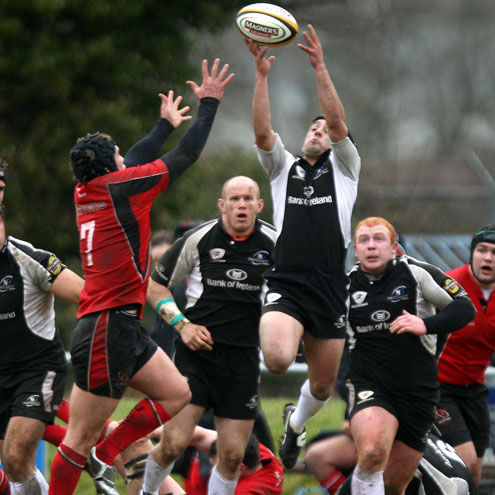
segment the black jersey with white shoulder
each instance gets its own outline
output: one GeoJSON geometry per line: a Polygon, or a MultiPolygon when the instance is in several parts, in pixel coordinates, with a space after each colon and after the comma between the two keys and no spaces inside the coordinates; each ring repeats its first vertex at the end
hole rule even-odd
{"type": "Polygon", "coordinates": [[[55,326],[54,295],[48,292],[53,282],[65,267],[53,253],[34,248],[31,244],[9,236],[6,245],[0,253],[0,332],[1,336],[0,357],[0,373],[9,373],[22,370],[61,370],[66,367],[65,352],[55,326]]]}
{"type": "Polygon", "coordinates": [[[296,157],[287,151],[278,133],[273,148],[268,152],[257,148],[259,159],[269,174],[274,213],[274,222],[279,234],[275,252],[275,264],[279,266],[311,270],[318,269],[330,274],[337,269],[342,270],[346,254],[346,250],[351,238],[351,219],[352,211],[357,195],[358,180],[361,162],[357,149],[349,136],[339,143],[332,143],[332,150],[322,154],[316,163],[312,166],[301,157],[296,157]]]}
{"type": "Polygon", "coordinates": [[[223,229],[221,219],[207,222],[189,231],[170,248],[161,259],[152,275],[152,279],[158,283],[171,288],[186,276],[187,280],[185,316],[192,322],[207,327],[214,341],[234,346],[257,347],[259,343],[258,326],[261,313],[261,301],[265,290],[262,274],[271,264],[271,257],[276,237],[276,232],[273,226],[260,220],[256,221],[255,230],[245,240],[239,241],[235,240],[223,229]]]}
{"type": "Polygon", "coordinates": [[[381,277],[374,277],[362,271],[358,262],[350,272],[350,307],[348,323],[348,331],[351,354],[350,378],[362,377],[382,387],[383,391],[417,394],[421,389],[437,389],[436,380],[437,376],[436,357],[437,335],[444,334],[460,329],[474,317],[475,311],[466,292],[457,282],[436,267],[407,256],[391,260],[381,277]],[[390,324],[404,311],[422,318],[428,331],[425,335],[418,336],[411,333],[393,334],[389,331],[390,324]],[[443,312],[437,313],[437,308],[443,312]]]}

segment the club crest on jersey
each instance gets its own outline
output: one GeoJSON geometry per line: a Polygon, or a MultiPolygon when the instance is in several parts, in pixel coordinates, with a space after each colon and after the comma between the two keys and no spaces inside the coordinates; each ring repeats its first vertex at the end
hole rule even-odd
{"type": "Polygon", "coordinates": [[[292,175],[291,178],[299,179],[300,180],[304,180],[306,175],[306,170],[305,172],[304,168],[299,165],[296,165],[294,169],[295,173],[295,175],[292,175]]]}
{"type": "Polygon", "coordinates": [[[55,276],[59,274],[61,270],[61,263],[59,259],[54,256],[50,256],[48,262],[48,266],[47,268],[50,273],[55,276]]]}
{"type": "Polygon", "coordinates": [[[312,186],[305,186],[303,190],[304,194],[307,197],[305,198],[309,198],[313,195],[314,191],[314,187],[312,186]]]}
{"type": "Polygon", "coordinates": [[[231,269],[226,272],[227,277],[233,280],[238,281],[245,280],[248,276],[248,275],[244,270],[238,269],[231,269]]]}
{"type": "Polygon", "coordinates": [[[392,303],[408,300],[408,296],[406,292],[406,287],[403,285],[396,287],[388,298],[392,303]]]}
{"type": "Polygon", "coordinates": [[[368,305],[367,301],[366,304],[364,301],[367,295],[367,291],[357,291],[351,294],[351,296],[353,303],[351,307],[354,308],[366,306],[368,305]]]}
{"type": "Polygon", "coordinates": [[[225,249],[219,248],[214,248],[209,251],[210,258],[214,261],[219,261],[226,262],[223,258],[225,254],[225,249]]]}
{"type": "Polygon", "coordinates": [[[443,286],[446,291],[453,295],[459,292],[460,288],[459,284],[454,280],[450,278],[446,278],[444,281],[443,286]]]}
{"type": "Polygon", "coordinates": [[[384,310],[378,310],[371,314],[371,319],[376,322],[382,322],[386,321],[390,319],[391,315],[388,311],[384,310]]]}
{"type": "Polygon", "coordinates": [[[269,265],[270,254],[266,251],[265,250],[262,250],[257,252],[252,256],[247,259],[254,265],[269,265]]]}
{"type": "Polygon", "coordinates": [[[0,293],[3,293],[8,291],[15,290],[14,279],[12,275],[5,275],[0,281],[0,293]]]}

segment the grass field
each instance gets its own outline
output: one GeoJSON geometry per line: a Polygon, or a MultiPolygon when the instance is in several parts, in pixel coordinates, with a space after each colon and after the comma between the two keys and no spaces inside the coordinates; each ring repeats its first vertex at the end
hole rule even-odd
{"type": "MultiPolygon", "coordinates": [[[[344,413],[344,403],[339,399],[332,399],[328,405],[315,417],[311,419],[307,426],[307,438],[309,439],[322,429],[340,428],[344,413]]],[[[270,426],[276,447],[283,433],[282,414],[284,403],[296,401],[297,397],[278,397],[276,398],[263,398],[261,404],[270,426]]],[[[314,477],[294,474],[285,474],[283,495],[300,495],[319,492],[319,485],[314,477]]],[[[88,495],[96,493],[91,479],[84,471],[75,494],[80,495],[88,495]]],[[[122,419],[136,402],[136,398],[124,398],[113,416],[114,419],[122,419]]],[[[48,448],[48,462],[50,463],[56,450],[51,444],[48,448]]],[[[117,486],[119,493],[123,494],[127,493],[123,481],[119,480],[117,486]]]]}

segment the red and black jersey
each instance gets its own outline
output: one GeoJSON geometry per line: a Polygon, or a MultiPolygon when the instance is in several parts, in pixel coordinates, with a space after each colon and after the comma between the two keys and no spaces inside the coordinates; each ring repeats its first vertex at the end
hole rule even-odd
{"type": "Polygon", "coordinates": [[[477,311],[475,318],[459,331],[449,336],[438,363],[438,382],[459,385],[466,385],[476,383],[483,383],[485,378],[485,372],[495,349],[495,291],[492,292],[484,308],[481,302],[484,301],[484,296],[479,286],[473,278],[469,269],[469,263],[446,273],[461,284],[467,292],[477,311]]]}
{"type": "Polygon", "coordinates": [[[129,304],[139,304],[143,308],[145,303],[150,264],[149,244],[151,231],[149,214],[153,201],[158,194],[166,190],[169,185],[169,171],[164,162],[160,159],[148,164],[117,171],[95,178],[86,184],[78,183],[75,189],[74,198],[79,233],[80,251],[85,281],[84,289],[81,293],[78,317],[98,311],[129,304]]]}
{"type": "MultiPolygon", "coordinates": [[[[261,468],[250,474],[240,477],[234,491],[234,495],[281,495],[283,486],[283,468],[280,462],[267,447],[259,442],[259,448],[261,468]]],[[[200,472],[199,462],[196,456],[191,465],[185,483],[185,488],[188,495],[207,495],[207,490],[208,478],[203,478],[200,472]]]]}

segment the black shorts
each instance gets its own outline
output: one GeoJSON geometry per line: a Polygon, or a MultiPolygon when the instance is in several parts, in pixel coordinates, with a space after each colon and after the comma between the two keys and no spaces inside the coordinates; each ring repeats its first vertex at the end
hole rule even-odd
{"type": "Polygon", "coordinates": [[[347,380],[349,392],[349,407],[351,422],[353,417],[357,412],[373,406],[381,407],[397,418],[399,425],[395,439],[422,453],[425,449],[429,433],[435,419],[435,407],[438,400],[438,394],[435,390],[429,396],[425,396],[418,400],[418,398],[407,395],[385,393],[374,384],[366,380],[361,379],[347,380]]]}
{"type": "Polygon", "coordinates": [[[454,446],[472,441],[478,457],[483,457],[485,451],[489,444],[490,438],[490,421],[488,401],[489,391],[485,384],[479,383],[470,385],[454,385],[440,384],[441,397],[437,409],[436,424],[442,435],[442,439],[454,446]]]}
{"type": "Polygon", "coordinates": [[[77,320],[73,332],[71,355],[75,377],[75,383],[82,389],[97,395],[120,399],[123,395],[130,379],[144,366],[156,351],[157,347],[146,331],[139,323],[138,316],[116,308],[86,315],[77,320]]]}
{"type": "Polygon", "coordinates": [[[187,378],[192,394],[191,403],[206,408],[212,407],[215,416],[232,419],[255,419],[257,410],[260,374],[259,365],[259,352],[257,348],[248,348],[232,346],[220,343],[214,343],[212,351],[191,351],[181,340],[177,340],[175,363],[180,372],[187,378]]]}
{"type": "Polygon", "coordinates": [[[47,371],[49,370],[23,371],[13,374],[0,374],[0,439],[4,438],[8,423],[11,417],[19,416],[36,419],[48,424],[52,424],[64,395],[64,390],[67,374],[67,370],[47,371]]]}
{"type": "Polygon", "coordinates": [[[290,271],[276,268],[276,270],[265,273],[268,290],[264,300],[263,309],[263,314],[272,311],[279,311],[289,315],[298,320],[311,335],[316,338],[345,338],[348,309],[348,293],[347,278],[342,270],[329,275],[317,272],[290,271]]]}

